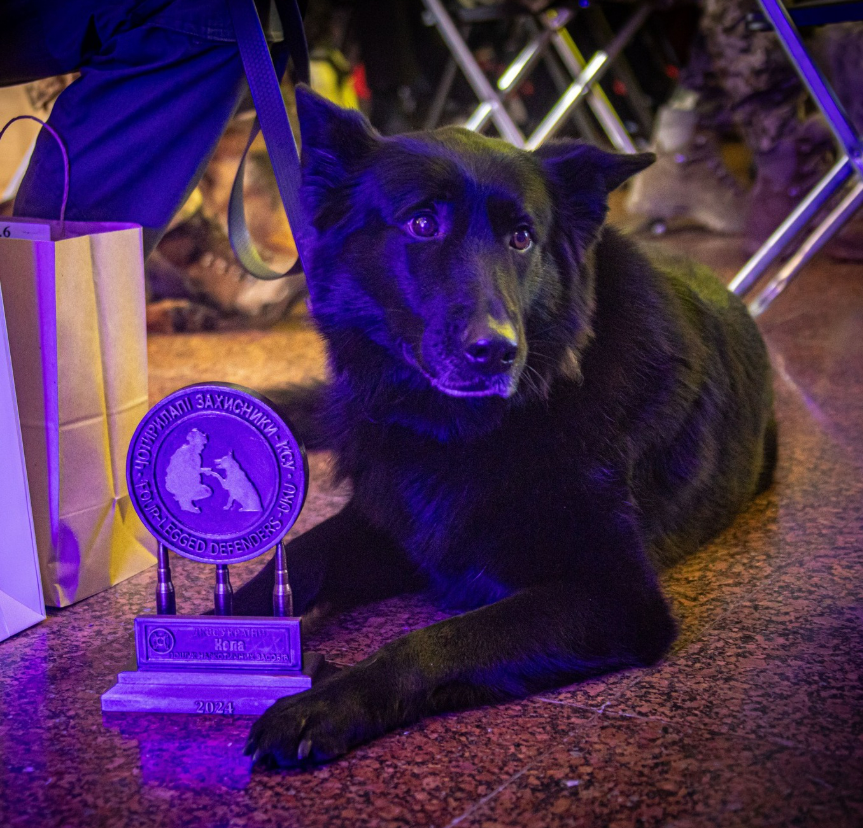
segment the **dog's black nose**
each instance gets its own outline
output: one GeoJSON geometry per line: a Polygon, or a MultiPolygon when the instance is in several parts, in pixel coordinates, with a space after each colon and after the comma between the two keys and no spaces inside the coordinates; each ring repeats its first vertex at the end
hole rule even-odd
{"type": "Polygon", "coordinates": [[[491,375],[508,371],[516,360],[518,348],[517,335],[511,323],[501,323],[490,318],[485,322],[471,326],[467,333],[466,339],[467,343],[464,350],[468,362],[483,373],[491,375]]]}

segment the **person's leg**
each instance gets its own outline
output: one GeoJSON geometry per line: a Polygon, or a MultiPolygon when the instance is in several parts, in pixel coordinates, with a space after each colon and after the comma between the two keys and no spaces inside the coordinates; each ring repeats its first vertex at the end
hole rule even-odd
{"type": "MultiPolygon", "coordinates": [[[[149,24],[109,36],[81,69],[81,76],[60,95],[48,120],[66,144],[70,160],[70,192],[66,215],[69,220],[134,222],[143,225],[145,256],[152,250],[174,214],[197,183],[239,99],[243,86],[243,69],[235,43],[209,40],[149,24]]],[[[41,135],[16,199],[15,214],[23,216],[57,218],[62,192],[62,160],[51,136],[41,135]]]]}
{"type": "Polygon", "coordinates": [[[820,119],[803,120],[799,115],[805,93],[802,84],[773,31],[751,31],[746,22],[747,14],[757,8],[754,0],[705,0],[702,27],[718,78],[726,94],[733,118],[753,154],[756,178],[750,197],[750,210],[746,219],[747,249],[753,253],[826,172],[832,160],[833,142],[829,130],[820,119]]]}
{"type": "Polygon", "coordinates": [[[747,15],[758,8],[754,0],[705,0],[701,27],[717,78],[724,91],[732,116],[751,150],[756,154],[771,150],[781,140],[795,133],[799,125],[798,113],[804,90],[773,31],[752,31],[747,24],[747,15]]]}
{"type": "Polygon", "coordinates": [[[76,71],[92,53],[95,44],[92,36],[92,2],[81,0],[76,5],[75,26],[65,26],[57,33],[52,26],[46,26],[46,19],[54,13],[56,4],[50,0],[3,0],[0,4],[0,86],[16,85],[76,71]]]}

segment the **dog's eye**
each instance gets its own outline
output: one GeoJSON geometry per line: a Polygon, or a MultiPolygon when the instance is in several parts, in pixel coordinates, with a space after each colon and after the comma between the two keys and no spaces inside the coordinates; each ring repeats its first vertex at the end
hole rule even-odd
{"type": "Polygon", "coordinates": [[[415,236],[421,238],[431,238],[435,236],[439,233],[439,225],[438,221],[434,215],[427,213],[421,213],[412,217],[409,221],[407,226],[410,233],[415,236]]]}
{"type": "Polygon", "coordinates": [[[532,246],[533,242],[530,230],[526,227],[518,227],[513,233],[510,240],[510,246],[519,251],[524,251],[528,249],[532,246]]]}

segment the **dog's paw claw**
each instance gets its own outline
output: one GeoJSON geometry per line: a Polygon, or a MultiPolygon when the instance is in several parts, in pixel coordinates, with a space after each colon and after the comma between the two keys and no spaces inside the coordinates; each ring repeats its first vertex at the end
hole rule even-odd
{"type": "Polygon", "coordinates": [[[300,742],[297,752],[297,759],[300,763],[306,760],[311,753],[312,747],[312,742],[311,738],[307,737],[300,742]]]}
{"type": "Polygon", "coordinates": [[[347,672],[303,693],[281,699],[268,709],[253,725],[247,745],[247,752],[254,752],[253,761],[285,768],[308,767],[330,761],[346,753],[359,744],[382,733],[372,707],[357,688],[364,688],[365,682],[358,674],[353,677],[347,672]]]}

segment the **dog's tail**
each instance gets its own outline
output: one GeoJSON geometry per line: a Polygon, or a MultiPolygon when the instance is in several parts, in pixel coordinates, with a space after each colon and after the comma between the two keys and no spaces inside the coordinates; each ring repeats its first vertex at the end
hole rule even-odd
{"type": "Polygon", "coordinates": [[[302,440],[307,450],[325,450],[331,448],[324,426],[323,413],[327,387],[326,383],[320,382],[306,386],[290,386],[267,390],[263,393],[274,404],[276,409],[288,422],[295,435],[302,440]]]}

